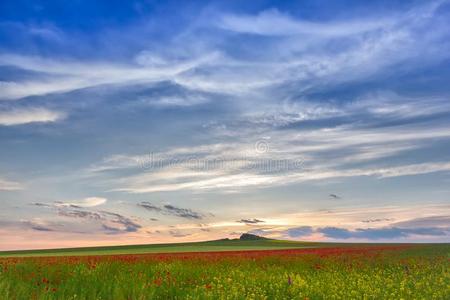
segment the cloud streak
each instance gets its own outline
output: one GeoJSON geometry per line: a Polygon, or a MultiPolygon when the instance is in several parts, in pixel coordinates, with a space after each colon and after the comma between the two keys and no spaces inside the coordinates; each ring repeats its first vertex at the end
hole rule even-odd
{"type": "MultiPolygon", "coordinates": [[[[87,210],[93,207],[101,205],[105,203],[107,199],[95,197],[90,197],[76,204],[59,202],[51,203],[50,204],[37,202],[31,204],[35,206],[47,208],[54,210],[58,216],[71,219],[81,219],[87,222],[92,222],[92,226],[88,227],[87,232],[79,229],[75,229],[75,232],[93,233],[97,231],[104,232],[108,234],[131,233],[139,231],[142,227],[138,222],[128,217],[118,213],[104,210],[87,210]]],[[[83,223],[74,224],[70,227],[79,228],[83,228],[83,225],[90,225],[83,223]]],[[[61,228],[56,229],[50,229],[53,231],[66,231],[70,233],[71,229],[61,228]]]]}
{"type": "Polygon", "coordinates": [[[383,28],[390,27],[394,22],[388,19],[366,20],[354,20],[342,22],[318,23],[295,19],[287,14],[281,12],[275,9],[271,9],[260,12],[256,15],[239,15],[229,14],[223,16],[218,24],[220,28],[240,33],[245,33],[261,35],[276,36],[281,36],[304,35],[317,37],[317,36],[329,38],[334,37],[340,37],[363,33],[369,31],[377,30],[383,28]]]}
{"type": "Polygon", "coordinates": [[[238,221],[235,221],[239,223],[249,224],[252,225],[250,224],[255,224],[264,223],[264,221],[263,220],[259,220],[259,219],[254,218],[252,219],[242,219],[238,221]]]}
{"type": "Polygon", "coordinates": [[[0,111],[0,125],[8,126],[12,126],[33,123],[43,123],[56,122],[65,118],[65,113],[49,110],[45,108],[26,108],[22,109],[16,109],[8,111],[0,111]]]}
{"type": "Polygon", "coordinates": [[[201,219],[205,218],[205,215],[201,213],[194,211],[190,209],[177,207],[169,204],[167,204],[160,206],[153,205],[152,203],[148,202],[142,202],[137,205],[149,211],[150,211],[166,215],[174,216],[186,219],[202,220],[201,219]]]}
{"type": "Polygon", "coordinates": [[[12,181],[0,178],[0,191],[14,191],[21,190],[24,188],[22,184],[18,182],[14,181],[12,181]]]}
{"type": "Polygon", "coordinates": [[[81,200],[76,201],[72,201],[66,202],[60,201],[54,202],[55,206],[59,206],[63,207],[65,206],[77,208],[86,208],[93,207],[105,204],[108,200],[106,198],[98,197],[88,197],[81,200]]]}

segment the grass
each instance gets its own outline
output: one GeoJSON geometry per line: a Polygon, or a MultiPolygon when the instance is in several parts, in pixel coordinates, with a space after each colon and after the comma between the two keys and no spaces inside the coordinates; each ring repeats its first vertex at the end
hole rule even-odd
{"type": "MultiPolygon", "coordinates": [[[[150,254],[131,255],[20,257],[0,257],[0,299],[37,299],[41,300],[60,299],[245,299],[450,299],[450,245],[347,245],[343,246],[329,245],[319,248],[280,249],[290,243],[274,241],[248,241],[225,243],[231,248],[239,245],[254,246],[280,245],[277,250],[150,254]]],[[[225,247],[223,241],[201,243],[199,247],[225,247]]],[[[160,249],[162,245],[155,245],[155,249],[160,249]]],[[[189,248],[193,244],[182,244],[189,248]]],[[[165,248],[173,249],[174,245],[165,248]]]]}
{"type": "Polygon", "coordinates": [[[327,245],[322,243],[298,242],[292,241],[270,240],[251,240],[245,241],[236,239],[234,240],[219,240],[202,242],[180,243],[156,244],[137,245],[115,246],[77,248],[75,248],[39,250],[11,251],[0,252],[0,257],[46,256],[69,256],[92,255],[106,255],[129,254],[162,253],[191,252],[231,251],[242,250],[263,250],[286,249],[290,249],[322,246],[327,245]]]}

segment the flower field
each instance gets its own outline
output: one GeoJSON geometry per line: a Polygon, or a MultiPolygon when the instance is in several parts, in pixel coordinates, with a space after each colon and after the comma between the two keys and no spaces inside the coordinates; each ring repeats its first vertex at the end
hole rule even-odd
{"type": "Polygon", "coordinates": [[[450,245],[398,245],[372,246],[355,246],[278,250],[156,254],[89,256],[79,256],[0,258],[0,299],[13,299],[450,299],[450,245]]]}

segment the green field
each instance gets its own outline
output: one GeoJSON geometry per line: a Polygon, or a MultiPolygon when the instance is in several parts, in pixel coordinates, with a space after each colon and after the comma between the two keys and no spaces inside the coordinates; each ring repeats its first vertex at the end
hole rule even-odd
{"type": "Polygon", "coordinates": [[[227,240],[220,240],[200,242],[182,243],[154,244],[137,245],[115,246],[77,248],[50,249],[46,250],[5,251],[0,252],[0,257],[42,256],[69,256],[92,255],[107,255],[130,254],[161,253],[190,252],[230,251],[249,250],[264,250],[287,249],[304,248],[330,246],[334,244],[303,242],[288,241],[274,240],[237,240],[239,239],[227,240]]]}
{"type": "Polygon", "coordinates": [[[37,299],[41,300],[58,299],[143,299],[339,299],[450,299],[450,244],[343,244],[309,243],[271,240],[221,240],[216,241],[193,243],[84,248],[12,252],[3,252],[0,257],[0,299],[37,299]]]}

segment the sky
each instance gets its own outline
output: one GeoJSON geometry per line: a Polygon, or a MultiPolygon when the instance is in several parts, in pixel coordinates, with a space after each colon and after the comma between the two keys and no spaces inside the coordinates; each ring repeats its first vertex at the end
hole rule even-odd
{"type": "Polygon", "coordinates": [[[0,250],[195,241],[237,237],[247,232],[278,239],[353,242],[450,242],[450,1],[83,1],[50,1],[4,0],[0,2],[0,250]]]}

